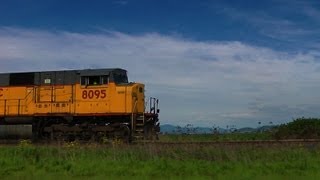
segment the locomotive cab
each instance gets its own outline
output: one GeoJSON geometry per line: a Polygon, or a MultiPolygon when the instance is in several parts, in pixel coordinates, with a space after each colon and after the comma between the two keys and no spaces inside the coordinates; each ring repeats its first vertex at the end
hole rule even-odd
{"type": "Polygon", "coordinates": [[[131,133],[138,137],[147,137],[147,139],[151,139],[157,137],[157,133],[161,130],[159,129],[158,116],[159,111],[158,104],[158,99],[152,98],[146,101],[145,96],[145,85],[141,83],[134,83],[128,81],[127,72],[121,69],[117,69],[107,74],[100,74],[95,73],[90,77],[85,75],[81,77],[88,79],[84,87],[82,94],[85,93],[85,97],[94,95],[99,96],[99,94],[106,92],[106,98],[102,101],[100,101],[100,105],[105,103],[108,105],[102,109],[96,106],[92,109],[94,110],[89,113],[94,113],[98,114],[107,111],[108,116],[118,118],[120,114],[123,118],[117,121],[128,123],[131,129],[131,133]],[[94,89],[94,93],[91,92],[90,88],[101,88],[100,92],[94,89]],[[91,82],[91,79],[96,81],[100,83],[91,82]],[[146,103],[149,107],[149,111],[147,111],[146,103]],[[94,85],[93,87],[89,85],[94,85]],[[89,90],[86,94],[85,92],[89,90]]]}

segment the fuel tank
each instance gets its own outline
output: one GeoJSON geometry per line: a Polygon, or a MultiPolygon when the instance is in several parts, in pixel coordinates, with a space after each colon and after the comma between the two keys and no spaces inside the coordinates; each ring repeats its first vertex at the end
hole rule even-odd
{"type": "Polygon", "coordinates": [[[31,139],[32,137],[32,125],[0,125],[0,139],[31,139]]]}

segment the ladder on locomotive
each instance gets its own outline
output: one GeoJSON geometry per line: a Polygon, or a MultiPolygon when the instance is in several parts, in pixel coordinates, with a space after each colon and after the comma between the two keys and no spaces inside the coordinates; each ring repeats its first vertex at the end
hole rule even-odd
{"type": "Polygon", "coordinates": [[[149,105],[147,101],[146,104],[145,108],[149,106],[149,111],[145,112],[145,109],[144,112],[136,117],[135,126],[135,130],[134,128],[135,133],[135,137],[138,139],[143,139],[146,134],[145,129],[146,131],[145,126],[147,122],[148,124],[149,119],[146,119],[145,113],[152,114],[158,114],[158,110],[159,106],[158,102],[159,100],[157,98],[151,97],[149,99],[149,105]]]}

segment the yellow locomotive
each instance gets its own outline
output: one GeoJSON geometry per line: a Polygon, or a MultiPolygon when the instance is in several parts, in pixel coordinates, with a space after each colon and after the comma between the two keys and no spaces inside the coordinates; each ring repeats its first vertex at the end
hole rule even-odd
{"type": "Polygon", "coordinates": [[[127,71],[123,69],[116,68],[114,69],[93,69],[37,72],[10,73],[0,74],[0,132],[0,136],[4,137],[9,136],[17,136],[22,133],[31,135],[35,139],[63,139],[72,140],[76,139],[83,140],[100,140],[103,138],[112,138],[119,137],[128,140],[135,138],[152,139],[156,138],[159,131],[158,104],[158,99],[155,98],[145,99],[145,89],[144,84],[128,82],[127,71]]]}

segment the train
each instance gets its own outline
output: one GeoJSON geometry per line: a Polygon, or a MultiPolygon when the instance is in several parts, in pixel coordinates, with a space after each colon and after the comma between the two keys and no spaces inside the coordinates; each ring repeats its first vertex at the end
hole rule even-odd
{"type": "Polygon", "coordinates": [[[128,81],[127,70],[119,68],[105,68],[101,69],[87,69],[69,70],[26,72],[0,73],[0,138],[4,139],[9,138],[19,138],[28,137],[35,141],[39,140],[60,141],[73,141],[77,140],[86,141],[96,141],[100,142],[106,139],[120,139],[130,142],[136,140],[156,140],[160,131],[159,112],[159,99],[154,97],[146,98],[145,93],[145,85],[142,83],[128,81]]]}

